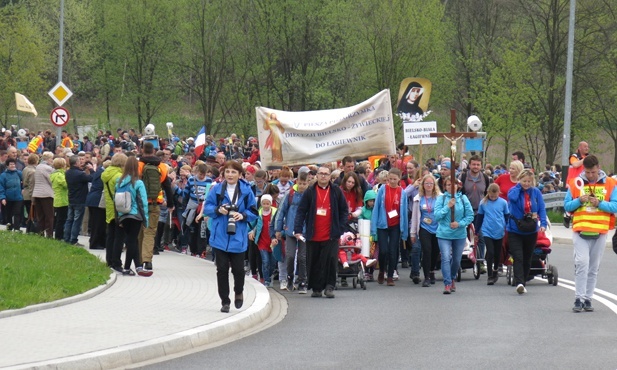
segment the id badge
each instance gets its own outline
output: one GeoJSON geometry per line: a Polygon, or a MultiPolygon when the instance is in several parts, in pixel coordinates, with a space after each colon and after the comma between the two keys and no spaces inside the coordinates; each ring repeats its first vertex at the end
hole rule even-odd
{"type": "Polygon", "coordinates": [[[423,222],[428,225],[430,225],[432,223],[432,219],[431,219],[427,217],[425,218],[423,218],[423,222]]]}
{"type": "Polygon", "coordinates": [[[393,211],[388,212],[388,216],[389,218],[393,218],[397,216],[398,216],[398,214],[396,210],[391,210],[393,211]]]}
{"type": "Polygon", "coordinates": [[[586,212],[594,213],[598,211],[598,208],[597,207],[589,206],[587,207],[586,208],[586,212]]]}
{"type": "Polygon", "coordinates": [[[317,210],[316,214],[319,216],[327,216],[327,209],[325,208],[317,208],[317,210]]]}

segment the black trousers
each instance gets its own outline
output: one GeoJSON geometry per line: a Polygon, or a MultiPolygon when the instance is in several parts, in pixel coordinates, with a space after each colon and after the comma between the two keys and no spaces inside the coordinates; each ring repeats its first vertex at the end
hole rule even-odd
{"type": "Polygon", "coordinates": [[[142,221],[129,218],[123,220],[120,226],[117,230],[124,241],[127,248],[124,266],[125,269],[130,269],[132,261],[136,267],[141,266],[141,255],[139,251],[138,240],[138,236],[142,227],[142,221]]]}
{"type": "Polygon", "coordinates": [[[256,244],[252,241],[249,240],[248,255],[249,262],[251,274],[263,278],[262,268],[262,264],[261,255],[256,244]]]}
{"type": "Polygon", "coordinates": [[[513,273],[515,285],[521,284],[525,285],[528,277],[531,265],[531,257],[537,241],[537,232],[532,234],[526,235],[519,234],[512,232],[508,232],[508,243],[510,255],[513,257],[513,273]]]}
{"type": "Polygon", "coordinates": [[[90,230],[89,249],[103,249],[106,245],[106,211],[104,208],[94,207],[88,207],[89,211],[90,230]]]}
{"type": "Polygon", "coordinates": [[[422,250],[422,267],[424,274],[425,278],[429,278],[431,272],[435,271],[440,251],[436,234],[433,234],[426,230],[420,227],[418,236],[419,238],[422,250]]]}
{"type": "Polygon", "coordinates": [[[7,228],[8,231],[15,230],[20,230],[21,225],[23,216],[23,200],[14,201],[10,201],[6,200],[6,205],[2,207],[2,211],[6,217],[5,219],[7,224],[11,224],[11,229],[7,228]]]}
{"type": "Polygon", "coordinates": [[[213,249],[215,256],[215,262],[217,269],[217,281],[219,297],[220,297],[222,305],[228,305],[232,302],[229,297],[230,292],[229,275],[229,271],[230,267],[234,280],[234,290],[235,294],[239,294],[243,293],[245,275],[244,268],[244,256],[245,252],[235,253],[227,252],[213,247],[213,249]]]}
{"type": "Polygon", "coordinates": [[[338,238],[321,242],[311,241],[307,241],[307,267],[308,289],[318,292],[328,289],[334,289],[336,282],[338,255],[338,238]]]}
{"type": "Polygon", "coordinates": [[[67,219],[68,213],[68,205],[63,207],[54,207],[55,213],[55,217],[53,218],[54,222],[54,232],[55,230],[54,238],[57,240],[64,240],[64,227],[67,219]]]}
{"type": "Polygon", "coordinates": [[[116,223],[116,219],[112,219],[108,225],[107,223],[106,242],[106,261],[108,266],[120,268],[122,265],[121,255],[123,250],[125,234],[116,223]]]}
{"type": "Polygon", "coordinates": [[[494,239],[484,236],[484,240],[486,247],[486,255],[488,275],[490,277],[492,276],[493,272],[497,270],[501,261],[501,255],[502,245],[503,239],[494,239]]]}

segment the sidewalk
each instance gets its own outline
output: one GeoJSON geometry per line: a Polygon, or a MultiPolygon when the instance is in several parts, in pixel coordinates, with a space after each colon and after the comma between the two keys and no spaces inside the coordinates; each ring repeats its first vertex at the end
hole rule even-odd
{"type": "MultiPolygon", "coordinates": [[[[112,285],[95,296],[66,305],[8,317],[0,318],[0,368],[18,369],[33,368],[62,369],[66,368],[85,369],[112,369],[180,352],[211,343],[256,325],[268,317],[272,307],[268,290],[252,278],[247,278],[244,293],[244,305],[240,311],[232,307],[230,314],[219,312],[221,306],[217,291],[215,265],[211,262],[174,252],[164,252],[153,259],[154,275],[148,278],[143,277],[115,276],[107,283],[112,285]]],[[[104,251],[94,250],[90,251],[104,260],[104,251]]],[[[86,245],[88,239],[81,236],[79,242],[86,245]]],[[[233,288],[233,277],[230,281],[233,288]]]]}
{"type": "MultiPolygon", "coordinates": [[[[551,229],[553,236],[553,244],[565,244],[572,245],[572,228],[566,228],[561,224],[552,224],[551,229]]],[[[612,238],[616,230],[609,231],[606,243],[606,247],[612,249],[612,238]]]]}

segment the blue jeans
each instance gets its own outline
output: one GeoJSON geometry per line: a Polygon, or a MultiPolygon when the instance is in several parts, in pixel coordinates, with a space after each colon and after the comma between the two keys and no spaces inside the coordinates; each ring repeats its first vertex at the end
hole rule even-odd
{"type": "Polygon", "coordinates": [[[398,257],[399,245],[401,237],[400,225],[396,225],[385,229],[377,229],[379,248],[379,261],[380,271],[386,271],[387,266],[387,278],[393,278],[394,271],[398,263],[398,257]]]}
{"type": "Polygon", "coordinates": [[[276,265],[276,261],[271,252],[262,250],[259,250],[261,256],[262,262],[262,272],[264,280],[267,284],[271,282],[271,275],[274,270],[276,265]]]}
{"type": "Polygon", "coordinates": [[[466,238],[460,239],[446,239],[438,238],[438,242],[441,255],[441,267],[444,285],[451,285],[453,277],[456,277],[459,269],[463,251],[466,242],[466,238]]]}
{"type": "Polygon", "coordinates": [[[82,205],[68,205],[68,213],[64,228],[64,241],[68,243],[73,244],[77,243],[80,230],[85,211],[85,205],[81,204],[82,205]]]}
{"type": "MultiPolygon", "coordinates": [[[[411,247],[410,257],[411,261],[411,276],[420,276],[420,266],[422,255],[422,249],[420,239],[416,238],[416,243],[410,243],[411,247]]],[[[409,242],[410,240],[412,238],[409,238],[409,242]]]]}

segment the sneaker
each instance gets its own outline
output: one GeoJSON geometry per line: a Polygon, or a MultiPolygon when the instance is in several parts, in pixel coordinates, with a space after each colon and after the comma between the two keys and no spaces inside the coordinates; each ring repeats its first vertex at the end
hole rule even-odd
{"type": "Polygon", "coordinates": [[[429,278],[425,278],[422,284],[422,287],[430,287],[431,283],[430,284],[430,280],[429,278]]]}
{"type": "Polygon", "coordinates": [[[454,280],[453,280],[451,284],[451,292],[456,292],[456,288],[454,280]]]}
{"type": "Polygon", "coordinates": [[[229,313],[230,309],[230,305],[229,304],[226,304],[222,305],[222,306],[220,310],[223,313],[229,313]]]}
{"type": "Polygon", "coordinates": [[[396,281],[400,278],[399,277],[397,270],[394,270],[393,277],[392,279],[395,281],[396,281]]]}
{"type": "Polygon", "coordinates": [[[594,310],[594,309],[591,304],[591,300],[585,300],[583,304],[583,307],[584,311],[589,312],[593,312],[594,310]]]}
{"type": "Polygon", "coordinates": [[[325,296],[328,298],[335,298],[335,296],[332,288],[327,288],[325,292],[325,296]]]}
{"type": "Polygon", "coordinates": [[[280,290],[286,290],[288,289],[287,282],[286,280],[281,280],[280,283],[280,290]]]}
{"type": "Polygon", "coordinates": [[[519,294],[523,294],[527,292],[525,286],[522,284],[518,284],[516,288],[516,292],[519,294]]]}
{"type": "Polygon", "coordinates": [[[111,267],[112,270],[121,275],[125,275],[125,270],[121,267],[111,267]]]}
{"type": "Polygon", "coordinates": [[[150,262],[144,262],[144,268],[145,270],[149,270],[151,271],[153,270],[152,263],[150,262]]]}
{"type": "Polygon", "coordinates": [[[271,288],[272,286],[272,282],[270,281],[264,281],[264,283],[263,283],[266,288],[271,288]]]}
{"type": "Polygon", "coordinates": [[[136,274],[134,270],[133,272],[133,270],[129,268],[130,269],[124,269],[124,275],[127,276],[135,276],[136,274]]]}
{"type": "Polygon", "coordinates": [[[451,294],[451,286],[449,285],[445,285],[443,292],[443,294],[451,294]]]}
{"type": "Polygon", "coordinates": [[[394,279],[392,278],[387,278],[387,286],[395,286],[394,279]]]}
{"type": "Polygon", "coordinates": [[[493,276],[489,276],[487,280],[487,285],[494,285],[495,281],[495,277],[493,276]]]}
{"type": "Polygon", "coordinates": [[[487,269],[485,265],[483,264],[481,264],[480,267],[480,272],[481,274],[485,274],[487,273],[487,269]]]}
{"type": "Polygon", "coordinates": [[[311,297],[315,298],[319,298],[322,297],[322,291],[313,291],[313,294],[312,292],[311,297]]]}
{"type": "Polygon", "coordinates": [[[420,277],[418,276],[420,275],[413,275],[412,278],[413,283],[415,284],[419,284],[421,281],[420,277]]]}
{"type": "Polygon", "coordinates": [[[583,310],[583,304],[579,298],[578,297],[575,301],[574,305],[572,309],[572,311],[577,312],[582,312],[583,310]]]}
{"type": "Polygon", "coordinates": [[[434,272],[430,272],[430,282],[433,286],[436,283],[435,274],[434,272]]]}
{"type": "Polygon", "coordinates": [[[299,289],[298,287],[299,294],[307,294],[307,288],[305,284],[300,284],[299,289]]]}
{"type": "Polygon", "coordinates": [[[370,267],[374,266],[377,262],[377,259],[368,259],[366,265],[366,267],[370,267]]]}
{"type": "Polygon", "coordinates": [[[287,288],[290,292],[296,289],[296,288],[293,283],[293,278],[288,278],[287,283],[287,288]]]}
{"type": "Polygon", "coordinates": [[[181,253],[183,254],[187,254],[187,249],[188,248],[184,247],[181,249],[181,253]]]}
{"type": "Polygon", "coordinates": [[[384,271],[382,270],[380,270],[378,276],[378,284],[383,284],[385,280],[384,277],[384,271]]]}
{"type": "Polygon", "coordinates": [[[349,267],[349,266],[348,262],[344,262],[343,265],[343,269],[348,269],[349,267]]]}
{"type": "Polygon", "coordinates": [[[172,250],[170,248],[166,243],[163,248],[164,251],[168,251],[172,250]]]}
{"type": "Polygon", "coordinates": [[[144,277],[149,277],[154,273],[150,270],[145,270],[143,267],[139,266],[141,267],[137,267],[137,275],[144,277]]]}

